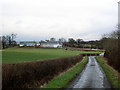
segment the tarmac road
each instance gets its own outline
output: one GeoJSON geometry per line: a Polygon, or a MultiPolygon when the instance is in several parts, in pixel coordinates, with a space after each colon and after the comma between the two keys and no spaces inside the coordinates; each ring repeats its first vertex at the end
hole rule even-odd
{"type": "Polygon", "coordinates": [[[108,81],[107,80],[106,76],[103,71],[102,69],[97,62],[94,56],[89,56],[89,60],[88,63],[85,68],[75,80],[76,81],[73,81],[71,85],[70,84],[69,88],[110,88],[110,85],[108,81]]]}

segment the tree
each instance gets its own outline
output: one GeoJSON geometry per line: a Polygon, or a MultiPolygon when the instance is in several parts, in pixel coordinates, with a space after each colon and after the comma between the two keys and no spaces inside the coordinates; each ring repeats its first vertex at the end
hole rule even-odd
{"type": "Polygon", "coordinates": [[[54,38],[50,38],[50,42],[55,42],[57,40],[54,38]]]}
{"type": "Polygon", "coordinates": [[[49,42],[49,40],[44,40],[47,42],[49,42]]]}
{"type": "Polygon", "coordinates": [[[5,49],[7,44],[6,45],[7,41],[7,40],[5,36],[2,36],[2,45],[3,49],[5,49]]]}
{"type": "Polygon", "coordinates": [[[2,37],[0,37],[0,49],[2,49],[2,37]]]}
{"type": "Polygon", "coordinates": [[[78,46],[78,47],[82,47],[82,45],[83,39],[77,39],[76,42],[78,46]]]}
{"type": "Polygon", "coordinates": [[[17,35],[17,34],[12,33],[11,36],[11,44],[14,45],[15,43],[15,39],[17,35]]]}
{"type": "Polygon", "coordinates": [[[69,38],[68,42],[72,48],[73,47],[74,47],[76,43],[76,42],[73,38],[69,38]]]}
{"type": "Polygon", "coordinates": [[[119,64],[120,66],[120,56],[119,58],[120,54],[120,37],[119,39],[120,35],[120,30],[116,30],[116,31],[111,32],[113,33],[107,34],[107,38],[105,37],[103,37],[102,41],[103,39],[103,47],[105,50],[105,55],[104,55],[107,59],[108,57],[108,63],[112,66],[119,71],[120,71],[119,64]]]}
{"type": "Polygon", "coordinates": [[[16,43],[15,39],[17,34],[12,34],[10,35],[2,36],[2,45],[3,49],[10,47],[12,47],[16,45],[16,43]]]}
{"type": "Polygon", "coordinates": [[[8,35],[6,36],[7,42],[8,45],[9,43],[9,46],[12,46],[12,37],[8,35]]]}
{"type": "Polygon", "coordinates": [[[59,43],[63,43],[67,41],[63,38],[61,38],[57,41],[59,41],[59,43]]]}

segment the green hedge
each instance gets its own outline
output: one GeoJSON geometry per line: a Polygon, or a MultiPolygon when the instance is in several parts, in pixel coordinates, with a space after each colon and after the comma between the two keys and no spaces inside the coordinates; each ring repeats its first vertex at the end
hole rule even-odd
{"type": "Polygon", "coordinates": [[[47,83],[49,81],[55,76],[69,68],[74,65],[78,62],[82,60],[82,56],[78,55],[80,56],[77,56],[66,58],[53,59],[49,60],[39,61],[35,61],[23,63],[4,64],[2,66],[2,76],[3,76],[2,80],[2,84],[3,88],[24,88],[33,87],[37,87],[44,84],[45,83],[47,83]]]}
{"type": "Polygon", "coordinates": [[[46,85],[42,88],[53,88],[51,89],[56,88],[67,88],[67,87],[74,78],[81,72],[82,72],[82,71],[86,65],[88,61],[88,57],[86,56],[82,61],[73,67],[69,70],[65,72],[61,75],[57,77],[52,80],[46,85]]]}

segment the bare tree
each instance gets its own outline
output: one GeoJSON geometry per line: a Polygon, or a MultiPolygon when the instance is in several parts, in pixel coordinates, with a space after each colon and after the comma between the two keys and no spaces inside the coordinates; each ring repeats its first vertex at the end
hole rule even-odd
{"type": "Polygon", "coordinates": [[[82,45],[83,39],[78,39],[76,40],[78,47],[82,47],[82,45]]]}
{"type": "Polygon", "coordinates": [[[10,47],[12,47],[16,45],[16,43],[15,39],[17,34],[12,34],[10,35],[2,36],[2,45],[3,49],[10,47]]]}
{"type": "Polygon", "coordinates": [[[5,49],[7,44],[7,40],[5,36],[2,36],[2,45],[3,49],[5,49]]]}
{"type": "Polygon", "coordinates": [[[2,49],[2,37],[0,37],[0,49],[2,49]]]}
{"type": "Polygon", "coordinates": [[[16,39],[17,34],[12,33],[11,36],[11,43],[14,47],[15,41],[15,37],[16,39]]]}
{"type": "Polygon", "coordinates": [[[108,59],[108,63],[112,66],[119,71],[120,71],[119,64],[120,66],[120,56],[119,58],[120,54],[120,30],[116,30],[116,31],[111,32],[113,33],[108,34],[106,40],[104,36],[103,46],[106,51],[105,52],[105,57],[109,58],[108,59]]]}

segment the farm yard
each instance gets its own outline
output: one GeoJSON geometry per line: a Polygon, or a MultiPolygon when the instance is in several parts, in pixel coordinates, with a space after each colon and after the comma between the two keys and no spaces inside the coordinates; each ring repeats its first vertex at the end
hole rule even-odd
{"type": "Polygon", "coordinates": [[[96,52],[90,51],[74,51],[70,50],[58,49],[49,49],[33,48],[19,48],[15,47],[17,48],[12,48],[6,49],[2,51],[2,62],[5,63],[16,63],[29,61],[42,60],[57,58],[67,57],[74,56],[85,53],[102,53],[97,51],[96,52]]]}

